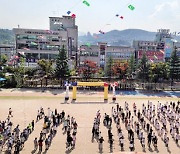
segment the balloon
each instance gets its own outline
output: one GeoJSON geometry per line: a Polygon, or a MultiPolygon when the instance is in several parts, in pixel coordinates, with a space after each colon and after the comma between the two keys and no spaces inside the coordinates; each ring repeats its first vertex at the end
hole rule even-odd
{"type": "Polygon", "coordinates": [[[127,7],[131,10],[134,10],[136,8],[132,5],[130,5],[127,7]]]}
{"type": "Polygon", "coordinates": [[[86,6],[90,6],[90,4],[85,0],[83,2],[86,6]]]}
{"type": "Polygon", "coordinates": [[[119,17],[119,14],[116,14],[116,17],[119,17]]]}

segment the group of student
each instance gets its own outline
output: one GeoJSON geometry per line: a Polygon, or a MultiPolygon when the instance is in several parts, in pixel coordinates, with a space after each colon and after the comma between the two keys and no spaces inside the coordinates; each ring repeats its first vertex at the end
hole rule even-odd
{"type": "Polygon", "coordinates": [[[48,113],[46,116],[44,110],[42,107],[38,110],[36,121],[32,120],[28,125],[27,127],[26,127],[21,131],[18,125],[13,128],[12,118],[13,116],[13,112],[11,108],[9,108],[8,116],[7,116],[6,120],[2,121],[0,121],[0,153],[3,151],[7,153],[11,153],[18,154],[21,152],[24,147],[25,142],[27,141],[30,135],[34,130],[35,126],[35,122],[36,123],[42,119],[44,119],[43,127],[38,140],[37,136],[34,140],[34,153],[39,147],[39,152],[42,152],[43,146],[43,141],[45,144],[45,150],[46,152],[49,148],[53,139],[57,132],[57,127],[61,124],[63,123],[63,127],[64,133],[62,134],[67,134],[66,146],[67,150],[69,150],[75,148],[76,142],[77,127],[78,127],[77,123],[74,117],[70,117],[70,115],[66,115],[64,111],[60,113],[57,112],[57,109],[54,110],[54,112],[49,109],[51,108],[48,108],[48,113]]]}
{"type": "Polygon", "coordinates": [[[167,135],[167,130],[168,132],[167,126],[168,122],[170,127],[169,131],[171,135],[171,136],[177,145],[178,145],[178,141],[180,140],[180,134],[179,130],[180,124],[179,118],[180,120],[180,102],[178,101],[176,105],[175,102],[165,103],[167,104],[162,104],[159,102],[158,101],[157,110],[157,115],[159,120],[162,125],[162,127],[160,127],[157,121],[157,118],[154,123],[154,124],[158,132],[159,136],[161,136],[161,137],[166,145],[167,146],[168,146],[169,138],[167,135]]]}
{"type": "Polygon", "coordinates": [[[45,146],[45,151],[47,151],[51,145],[52,141],[55,136],[57,132],[57,128],[62,124],[63,124],[63,126],[62,130],[64,131],[63,134],[67,134],[66,146],[67,150],[73,149],[75,146],[76,142],[77,124],[74,117],[70,117],[70,115],[65,116],[67,115],[66,114],[63,109],[61,113],[57,113],[57,109],[54,110],[54,113],[49,107],[48,110],[48,114],[46,115],[42,112],[41,108],[39,111],[38,109],[37,120],[43,116],[44,120],[42,131],[40,132],[39,139],[37,139],[37,136],[34,140],[34,152],[39,148],[39,152],[42,152],[43,146],[43,142],[45,146]],[[72,130],[72,134],[71,136],[71,132],[72,130]]]}
{"type": "Polygon", "coordinates": [[[23,149],[24,145],[24,144],[28,139],[29,135],[34,131],[34,128],[35,124],[33,119],[32,122],[30,122],[28,126],[21,131],[20,130],[19,125],[17,125],[13,130],[13,124],[11,118],[13,117],[13,113],[11,108],[9,108],[8,116],[7,116],[6,120],[2,121],[0,121],[0,154],[2,151],[6,151],[6,153],[12,153],[14,149],[14,154],[19,154],[22,149],[23,149]]]}
{"type": "MultiPolygon", "coordinates": [[[[114,141],[112,131],[112,122],[113,120],[116,126],[119,142],[120,147],[122,152],[124,149],[124,139],[125,141],[124,131],[127,131],[129,143],[129,147],[130,151],[135,151],[135,133],[142,147],[144,152],[146,148],[146,143],[150,151],[152,143],[155,151],[158,151],[158,136],[161,138],[168,150],[169,150],[169,139],[167,126],[169,123],[170,127],[169,131],[177,146],[180,139],[179,130],[180,123],[179,125],[180,113],[180,102],[174,103],[176,102],[165,103],[167,104],[161,104],[159,101],[157,107],[151,102],[149,100],[146,106],[143,102],[142,109],[143,110],[137,109],[136,103],[133,104],[133,114],[130,109],[129,105],[126,101],[124,107],[123,107],[118,104],[117,103],[116,107],[112,107],[112,117],[105,113],[103,123],[108,129],[108,141],[110,145],[110,152],[112,152],[113,145],[114,141]],[[122,125],[124,125],[126,129],[122,129],[122,125]]],[[[92,138],[97,140],[99,144],[99,151],[103,151],[103,145],[104,139],[101,134],[100,127],[101,115],[99,110],[98,110],[94,119],[94,122],[92,130],[92,138]]]]}
{"type": "MultiPolygon", "coordinates": [[[[101,120],[101,115],[100,110],[98,110],[94,119],[94,121],[92,129],[92,140],[93,142],[95,138],[99,144],[98,143],[99,147],[98,145],[99,148],[99,151],[102,152],[103,148],[103,144],[104,140],[103,136],[101,136],[100,126],[101,120]]],[[[111,122],[110,126],[112,124],[111,122]]]]}

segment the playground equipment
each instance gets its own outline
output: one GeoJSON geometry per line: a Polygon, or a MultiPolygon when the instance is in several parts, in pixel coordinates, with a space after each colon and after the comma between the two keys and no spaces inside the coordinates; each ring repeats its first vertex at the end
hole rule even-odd
{"type": "Polygon", "coordinates": [[[77,86],[104,86],[104,100],[108,100],[108,86],[109,84],[105,82],[74,82],[73,84],[72,82],[73,90],[73,94],[72,99],[75,100],[76,100],[77,96],[76,98],[77,89],[77,86]]]}

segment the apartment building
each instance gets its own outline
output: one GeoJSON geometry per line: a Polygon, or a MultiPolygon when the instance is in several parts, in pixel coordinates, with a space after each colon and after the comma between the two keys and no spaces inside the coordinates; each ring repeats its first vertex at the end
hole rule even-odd
{"type": "Polygon", "coordinates": [[[78,38],[78,26],[75,25],[75,19],[70,16],[64,16],[62,17],[49,17],[49,24],[50,28],[48,30],[36,29],[32,29],[14,28],[13,30],[15,35],[16,43],[16,52],[19,53],[24,54],[26,58],[26,66],[28,66],[32,67],[37,66],[37,61],[40,59],[45,59],[54,60],[59,52],[59,49],[64,45],[67,51],[67,55],[69,59],[74,61],[77,62],[77,58],[78,38]]]}
{"type": "Polygon", "coordinates": [[[82,65],[83,65],[85,60],[90,60],[96,63],[98,67],[100,67],[104,69],[109,58],[110,56],[115,61],[122,61],[130,59],[131,55],[134,55],[134,48],[130,47],[122,46],[108,46],[107,43],[100,42],[96,45],[90,45],[92,46],[85,45],[81,45],[79,50],[80,50],[79,60],[79,64],[82,65]]]}

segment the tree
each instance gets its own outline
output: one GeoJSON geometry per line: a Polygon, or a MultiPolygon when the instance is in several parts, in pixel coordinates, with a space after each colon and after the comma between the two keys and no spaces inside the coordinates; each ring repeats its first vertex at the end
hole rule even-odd
{"type": "Polygon", "coordinates": [[[138,64],[138,68],[137,71],[138,75],[137,73],[138,78],[143,80],[143,82],[146,81],[150,80],[149,79],[149,65],[148,60],[145,54],[144,53],[141,59],[138,64]]]}
{"type": "Polygon", "coordinates": [[[1,71],[7,62],[7,56],[3,54],[2,56],[0,53],[0,69],[1,71]]]}
{"type": "Polygon", "coordinates": [[[110,78],[112,77],[113,73],[112,67],[113,65],[113,60],[111,56],[108,58],[108,59],[105,70],[105,75],[110,78]]]}
{"type": "Polygon", "coordinates": [[[126,77],[127,72],[128,68],[128,63],[126,62],[122,62],[118,61],[116,62],[115,62],[112,68],[114,76],[117,76],[121,79],[125,79],[126,77]]]}
{"type": "Polygon", "coordinates": [[[14,74],[15,80],[17,84],[16,86],[18,87],[22,87],[24,82],[23,79],[24,79],[25,71],[25,58],[20,57],[19,62],[20,62],[18,66],[18,68],[17,66],[14,70],[14,74]]]}
{"type": "Polygon", "coordinates": [[[85,79],[87,79],[93,77],[96,72],[97,74],[98,69],[96,63],[92,61],[88,60],[85,60],[83,65],[81,67],[80,65],[79,72],[85,79]]]}
{"type": "Polygon", "coordinates": [[[135,62],[135,58],[133,54],[128,62],[128,76],[131,78],[133,78],[134,72],[135,74],[136,67],[135,62]]]}
{"type": "Polygon", "coordinates": [[[149,72],[149,77],[152,82],[157,82],[162,81],[166,79],[168,79],[169,73],[169,65],[166,63],[160,62],[158,63],[153,63],[150,65],[149,72]]]}
{"type": "Polygon", "coordinates": [[[170,62],[170,77],[173,85],[173,83],[174,79],[179,80],[180,78],[180,60],[177,54],[177,49],[176,49],[172,52],[170,62]]]}
{"type": "Polygon", "coordinates": [[[68,60],[66,50],[64,46],[64,44],[61,49],[60,48],[59,53],[56,60],[55,76],[56,78],[60,78],[64,79],[70,76],[70,73],[68,65],[68,60]]]}
{"type": "Polygon", "coordinates": [[[105,75],[103,68],[99,68],[98,72],[97,76],[98,75],[97,77],[104,77],[105,75]]]}
{"type": "Polygon", "coordinates": [[[38,61],[38,64],[40,68],[41,73],[44,75],[49,76],[52,72],[52,61],[47,60],[43,59],[42,59],[38,61]]]}

